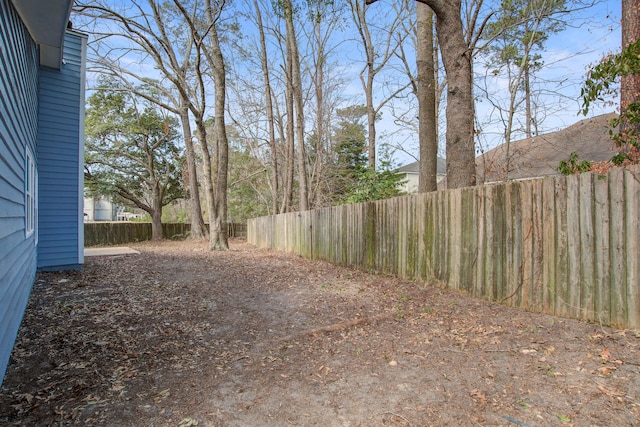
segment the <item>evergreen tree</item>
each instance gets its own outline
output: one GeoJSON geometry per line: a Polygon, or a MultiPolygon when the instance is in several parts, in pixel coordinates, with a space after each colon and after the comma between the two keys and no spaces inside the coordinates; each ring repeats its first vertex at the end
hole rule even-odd
{"type": "Polygon", "coordinates": [[[383,144],[377,170],[369,165],[367,138],[364,121],[367,111],[366,107],[361,105],[355,105],[337,111],[341,119],[334,132],[336,163],[336,183],[334,189],[334,196],[339,203],[356,203],[383,199],[401,195],[400,188],[402,177],[394,172],[388,147],[383,144]]]}

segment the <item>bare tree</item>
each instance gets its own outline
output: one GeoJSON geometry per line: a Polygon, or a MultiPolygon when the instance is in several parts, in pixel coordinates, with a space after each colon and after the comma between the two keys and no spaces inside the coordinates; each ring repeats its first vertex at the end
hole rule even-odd
{"type": "Polygon", "coordinates": [[[271,7],[271,3],[258,0],[247,0],[247,10],[239,15],[251,29],[242,32],[256,36],[240,37],[234,40],[232,53],[237,55],[231,59],[239,61],[229,68],[230,78],[230,98],[228,113],[237,129],[242,135],[243,145],[249,149],[253,155],[263,163],[269,176],[270,210],[273,214],[292,210],[295,190],[295,110],[293,98],[293,83],[290,70],[291,61],[287,59],[288,52],[285,19],[280,7],[271,7]],[[246,70],[261,70],[260,78],[251,73],[246,70]],[[264,149],[265,144],[269,150],[264,149]]]}
{"type": "Polygon", "coordinates": [[[333,109],[330,104],[332,95],[329,66],[329,59],[334,46],[330,45],[333,34],[339,23],[340,13],[332,1],[324,0],[314,0],[307,2],[308,7],[307,11],[308,21],[312,23],[311,28],[302,27],[310,46],[310,58],[306,67],[309,73],[315,102],[315,115],[314,126],[310,140],[313,147],[313,155],[309,156],[312,162],[309,180],[309,206],[323,205],[318,201],[322,198],[321,189],[328,180],[325,174],[327,170],[329,160],[330,118],[333,109]]]}
{"type": "MultiPolygon", "coordinates": [[[[214,97],[214,139],[212,148],[207,138],[207,129],[203,115],[196,116],[195,120],[203,157],[203,169],[208,209],[210,233],[209,238],[209,250],[228,250],[228,236],[226,224],[227,216],[228,146],[225,122],[226,86],[225,65],[218,35],[219,20],[225,3],[214,4],[209,0],[205,1],[205,10],[198,10],[199,2],[194,2],[189,11],[180,0],[174,0],[175,6],[181,13],[190,31],[190,35],[194,42],[196,53],[195,58],[199,87],[205,88],[204,80],[205,74],[202,65],[202,60],[209,66],[205,69],[212,74],[215,92],[214,97]],[[199,19],[203,14],[205,18],[204,23],[199,19]]],[[[204,106],[207,100],[203,89],[200,93],[200,104],[204,106]]]]}
{"type": "Polygon", "coordinates": [[[172,24],[161,6],[154,1],[148,0],[148,9],[138,2],[132,0],[129,11],[120,12],[112,5],[106,2],[76,3],[74,11],[85,19],[102,24],[93,28],[86,25],[82,29],[94,36],[90,45],[94,53],[91,57],[91,65],[94,71],[120,79],[130,90],[180,117],[183,137],[186,149],[186,165],[190,198],[191,238],[204,238],[207,233],[202,215],[198,182],[195,153],[189,120],[190,91],[191,83],[187,77],[193,46],[191,40],[178,39],[173,31],[167,31],[167,27],[172,24]],[[162,81],[150,79],[129,67],[121,65],[122,57],[132,52],[151,59],[164,77],[172,85],[168,87],[162,81]],[[129,80],[143,82],[165,96],[166,102],[157,97],[152,97],[146,92],[137,91],[129,80]],[[109,39],[124,37],[131,43],[124,48],[116,41],[109,43],[109,39]],[[109,32],[93,29],[100,28],[109,23],[115,24],[116,29],[109,32]],[[146,10],[152,11],[150,17],[146,10]]]}
{"type": "Polygon", "coordinates": [[[516,116],[520,110],[520,106],[524,106],[524,131],[527,138],[532,137],[532,124],[537,123],[532,110],[532,92],[531,83],[533,74],[543,66],[542,56],[538,53],[550,35],[562,31],[566,25],[557,15],[567,13],[566,0],[548,0],[528,1],[520,0],[502,4],[495,20],[489,24],[483,37],[489,41],[485,49],[488,54],[488,71],[494,76],[502,75],[500,70],[504,70],[508,85],[508,101],[505,108],[495,101],[491,103],[500,110],[500,115],[504,117],[504,141],[506,145],[505,156],[505,179],[508,179],[510,170],[510,145],[514,129],[516,116]]]}
{"type": "Polygon", "coordinates": [[[213,6],[211,0],[206,0],[210,46],[210,50],[206,56],[209,60],[209,64],[212,70],[215,90],[215,102],[216,150],[217,156],[214,201],[215,216],[212,218],[210,213],[210,249],[217,250],[225,250],[229,249],[227,226],[227,195],[229,148],[225,121],[226,85],[226,76],[225,63],[219,39],[217,25],[224,5],[224,1],[219,5],[213,6]]]}
{"type": "Polygon", "coordinates": [[[398,32],[402,25],[403,21],[407,19],[407,9],[404,1],[398,3],[400,8],[394,9],[391,21],[385,29],[384,33],[372,34],[371,27],[368,17],[369,4],[378,0],[349,0],[352,20],[355,25],[362,44],[365,56],[365,64],[360,73],[360,78],[366,100],[367,114],[368,161],[370,168],[375,169],[376,165],[376,121],[382,108],[397,95],[409,87],[410,83],[404,84],[387,94],[376,104],[374,98],[374,93],[376,78],[387,66],[408,35],[408,32],[398,32]]]}
{"type": "Polygon", "coordinates": [[[263,76],[265,97],[265,106],[267,118],[268,136],[269,146],[271,150],[271,170],[272,204],[273,214],[279,213],[278,208],[278,196],[279,192],[278,175],[278,160],[276,140],[273,101],[273,97],[271,87],[270,71],[268,61],[268,55],[264,27],[262,20],[262,14],[257,0],[253,0],[255,10],[260,43],[260,62],[263,76]]]}
{"type": "Polygon", "coordinates": [[[282,5],[286,24],[287,44],[287,58],[290,63],[291,83],[290,90],[291,90],[295,108],[295,134],[297,142],[297,153],[299,204],[299,210],[303,211],[309,209],[308,184],[304,131],[305,119],[302,89],[302,81],[300,63],[300,56],[294,22],[294,9],[291,0],[284,0],[282,5]]]}
{"type": "Polygon", "coordinates": [[[285,80],[286,84],[285,95],[285,106],[287,119],[285,127],[286,153],[286,161],[285,196],[283,199],[283,211],[286,212],[292,210],[293,202],[295,163],[295,149],[294,106],[294,95],[292,71],[293,66],[292,53],[290,49],[289,43],[287,43],[286,51],[285,70],[285,80]]]}

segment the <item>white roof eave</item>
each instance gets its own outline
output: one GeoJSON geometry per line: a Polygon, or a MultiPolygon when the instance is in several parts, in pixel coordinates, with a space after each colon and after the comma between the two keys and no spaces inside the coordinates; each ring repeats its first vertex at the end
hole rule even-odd
{"type": "Polygon", "coordinates": [[[14,6],[35,42],[40,46],[40,65],[58,69],[61,67],[64,36],[73,4],[73,0],[11,0],[14,6]]]}

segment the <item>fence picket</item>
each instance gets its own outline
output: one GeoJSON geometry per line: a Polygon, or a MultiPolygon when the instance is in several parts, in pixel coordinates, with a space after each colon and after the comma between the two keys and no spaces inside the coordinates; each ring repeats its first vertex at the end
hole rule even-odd
{"type": "MultiPolygon", "coordinates": [[[[107,245],[116,245],[151,240],[152,236],[152,228],[151,223],[145,222],[135,222],[121,221],[117,222],[105,221],[97,221],[84,223],[84,245],[88,247],[92,246],[107,245]]],[[[177,239],[187,237],[191,228],[189,223],[163,223],[163,231],[166,239],[177,239]]],[[[227,229],[229,237],[247,237],[247,225],[240,223],[229,223],[227,229]]]]}
{"type": "Polygon", "coordinates": [[[564,294],[565,306],[566,312],[565,316],[576,317],[579,311],[581,295],[581,238],[580,187],[579,175],[571,175],[566,178],[567,186],[567,218],[566,222],[567,232],[567,266],[568,282],[564,294]]]}
{"type": "Polygon", "coordinates": [[[522,183],[520,199],[520,215],[521,223],[519,232],[521,237],[521,249],[520,262],[521,268],[520,283],[521,289],[520,293],[521,297],[519,307],[525,307],[530,306],[535,310],[532,295],[534,291],[534,273],[533,264],[534,258],[533,254],[534,242],[533,224],[534,212],[536,209],[535,202],[532,197],[532,181],[526,181],[522,183]]]}
{"type": "Polygon", "coordinates": [[[625,257],[624,197],[624,180],[622,170],[612,170],[609,175],[609,192],[610,196],[609,200],[610,218],[610,276],[611,290],[610,311],[611,315],[610,322],[615,325],[619,326],[624,325],[628,316],[626,311],[627,293],[627,287],[625,281],[626,274],[625,257]]]}
{"type": "Polygon", "coordinates": [[[596,175],[590,174],[583,174],[579,176],[579,191],[580,205],[579,209],[580,249],[581,258],[580,271],[580,298],[578,304],[582,312],[578,314],[582,318],[595,321],[593,306],[594,306],[595,275],[594,272],[595,255],[594,234],[594,204],[595,198],[594,193],[593,180],[596,175]]]}
{"type": "Polygon", "coordinates": [[[640,324],[640,263],[638,259],[640,251],[640,166],[635,166],[624,171],[625,229],[626,275],[627,291],[628,317],[624,326],[629,327],[640,324]]]}

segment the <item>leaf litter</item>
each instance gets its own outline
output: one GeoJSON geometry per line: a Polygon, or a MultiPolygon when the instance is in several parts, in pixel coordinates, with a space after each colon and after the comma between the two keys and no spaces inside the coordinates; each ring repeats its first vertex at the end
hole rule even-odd
{"type": "Polygon", "coordinates": [[[116,425],[121,426],[297,426],[590,425],[638,425],[640,421],[640,334],[513,309],[443,289],[436,283],[426,284],[371,274],[253,247],[242,241],[233,241],[230,252],[208,252],[204,241],[165,241],[134,244],[140,255],[87,258],[83,271],[38,274],[0,394],[0,426],[116,425]]]}

